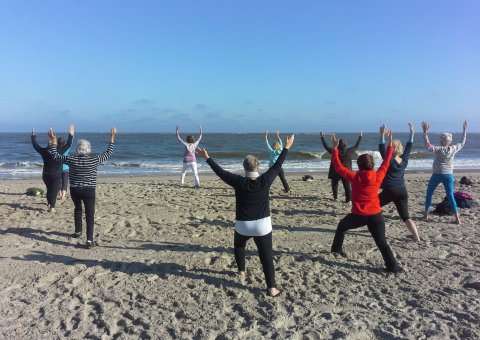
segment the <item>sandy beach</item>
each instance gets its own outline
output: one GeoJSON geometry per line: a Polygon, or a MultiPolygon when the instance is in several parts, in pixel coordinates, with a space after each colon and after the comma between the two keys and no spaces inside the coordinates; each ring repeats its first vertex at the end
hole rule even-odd
{"type": "MultiPolygon", "coordinates": [[[[84,250],[85,234],[81,240],[73,239],[73,202],[69,199],[57,201],[57,213],[47,213],[46,198],[25,196],[28,187],[45,187],[40,179],[0,181],[0,339],[163,339],[167,338],[198,339],[257,339],[261,338],[300,339],[428,339],[480,339],[480,267],[479,208],[461,209],[462,225],[453,225],[453,216],[432,215],[431,221],[421,220],[429,173],[406,173],[410,197],[410,212],[424,241],[418,244],[414,243],[392,204],[385,208],[388,241],[405,272],[397,275],[387,275],[379,252],[366,227],[347,233],[344,246],[350,258],[336,258],[329,253],[337,222],[350,211],[350,204],[342,203],[343,189],[339,189],[340,202],[332,201],[329,181],[326,174],[313,174],[314,182],[303,182],[300,174],[286,175],[293,193],[284,195],[278,178],[272,187],[270,205],[274,227],[273,237],[277,284],[286,292],[279,298],[266,298],[264,278],[253,241],[248,242],[247,259],[248,278],[242,281],[237,278],[233,252],[234,191],[213,175],[201,175],[202,188],[194,191],[192,174],[187,174],[188,186],[180,187],[178,177],[122,178],[98,178],[95,235],[98,247],[84,250]]],[[[478,201],[480,197],[480,173],[466,173],[474,182],[474,186],[464,187],[459,184],[460,174],[456,174],[455,191],[467,192],[478,201]]],[[[432,202],[439,203],[444,197],[443,187],[438,186],[432,202]]]]}

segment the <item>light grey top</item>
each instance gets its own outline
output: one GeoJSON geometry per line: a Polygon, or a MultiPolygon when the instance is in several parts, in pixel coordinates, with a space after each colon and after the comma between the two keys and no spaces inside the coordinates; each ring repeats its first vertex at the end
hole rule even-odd
{"type": "Polygon", "coordinates": [[[456,144],[452,144],[448,146],[435,146],[431,144],[429,140],[428,135],[424,134],[424,139],[425,145],[428,149],[434,153],[433,173],[438,174],[453,174],[453,163],[455,154],[462,149],[465,144],[466,140],[466,129],[463,132],[462,142],[456,144]]]}

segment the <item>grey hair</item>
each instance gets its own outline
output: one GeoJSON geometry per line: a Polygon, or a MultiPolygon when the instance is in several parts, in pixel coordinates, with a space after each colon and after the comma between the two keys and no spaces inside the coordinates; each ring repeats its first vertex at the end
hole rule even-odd
{"type": "Polygon", "coordinates": [[[89,141],[84,139],[80,139],[77,144],[76,150],[78,155],[89,155],[91,152],[91,145],[89,141]]]}
{"type": "Polygon", "coordinates": [[[259,167],[259,163],[256,157],[252,155],[247,155],[244,160],[243,163],[244,170],[250,172],[257,171],[259,167]]]}
{"type": "Polygon", "coordinates": [[[440,142],[442,146],[447,146],[451,144],[452,140],[452,134],[450,133],[442,133],[440,137],[440,142]]]}

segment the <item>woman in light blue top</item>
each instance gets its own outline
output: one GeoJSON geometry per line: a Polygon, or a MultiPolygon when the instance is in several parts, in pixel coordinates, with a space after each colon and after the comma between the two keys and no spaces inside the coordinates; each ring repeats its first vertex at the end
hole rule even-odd
{"type": "MultiPolygon", "coordinates": [[[[273,166],[283,149],[283,145],[280,136],[279,131],[276,132],[276,134],[277,140],[273,142],[272,146],[271,147],[268,141],[268,131],[265,131],[265,141],[266,147],[269,152],[269,168],[273,166]]],[[[280,168],[278,175],[283,185],[285,193],[286,192],[287,193],[290,191],[289,186],[286,180],[283,168],[280,168]]]]}
{"type": "Polygon", "coordinates": [[[455,222],[460,225],[460,217],[453,193],[454,178],[453,175],[453,162],[455,154],[462,149],[466,141],[466,137],[467,121],[465,120],[463,124],[463,129],[462,142],[452,145],[452,133],[443,133],[440,137],[440,146],[436,146],[431,144],[427,135],[429,127],[429,125],[426,121],[422,122],[425,146],[434,153],[433,173],[429,181],[426,195],[424,216],[427,221],[428,219],[428,213],[431,203],[433,193],[438,185],[442,183],[453,212],[455,215],[455,222]]]}
{"type": "MultiPolygon", "coordinates": [[[[60,199],[64,199],[66,198],[66,194],[69,186],[69,166],[66,164],[60,164],[61,176],[61,186],[58,197],[60,199]]],[[[68,155],[70,150],[70,146],[68,146],[66,141],[61,137],[57,139],[57,152],[65,156],[67,156],[68,155]]],[[[72,136],[72,141],[70,142],[73,142],[73,138],[72,136]]]]}

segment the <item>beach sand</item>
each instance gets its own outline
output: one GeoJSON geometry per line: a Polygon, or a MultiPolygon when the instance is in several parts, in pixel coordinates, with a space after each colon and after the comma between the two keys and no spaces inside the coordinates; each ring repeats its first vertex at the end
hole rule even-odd
{"type": "MultiPolygon", "coordinates": [[[[283,194],[279,179],[272,185],[270,205],[274,227],[273,237],[277,284],[286,292],[279,298],[265,297],[265,282],[253,240],[247,245],[247,269],[250,275],[245,281],[237,280],[233,251],[234,191],[214,176],[201,175],[202,188],[194,191],[192,174],[187,175],[188,187],[179,186],[177,177],[125,178],[98,178],[95,230],[98,247],[84,250],[85,234],[81,240],[73,239],[73,204],[70,198],[57,202],[57,213],[47,213],[45,197],[29,197],[24,194],[28,187],[45,187],[40,180],[0,180],[0,339],[111,339],[157,339],[162,338],[230,339],[263,338],[316,339],[342,338],[347,339],[397,338],[420,339],[480,339],[480,267],[479,208],[461,209],[463,225],[453,225],[453,216],[433,216],[428,223],[420,218],[429,174],[407,173],[411,214],[424,241],[419,244],[414,243],[392,204],[386,207],[387,238],[405,272],[398,275],[386,275],[382,259],[366,227],[348,233],[343,244],[350,258],[336,258],[329,253],[337,222],[350,211],[350,205],[343,203],[343,188],[339,188],[340,202],[333,201],[327,174],[313,174],[314,182],[303,182],[300,174],[286,174],[293,193],[283,194]]],[[[467,192],[480,200],[480,173],[468,173],[475,186],[465,187],[459,185],[460,174],[456,175],[455,190],[467,192]]],[[[443,200],[445,190],[440,186],[435,193],[433,203],[443,200]]]]}

